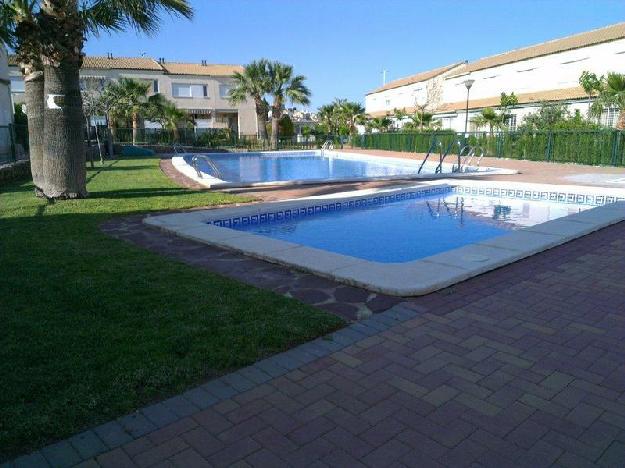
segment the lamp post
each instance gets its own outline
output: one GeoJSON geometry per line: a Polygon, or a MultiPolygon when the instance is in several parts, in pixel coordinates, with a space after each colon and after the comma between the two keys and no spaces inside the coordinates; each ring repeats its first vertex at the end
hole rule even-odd
{"type": "Polygon", "coordinates": [[[467,95],[465,113],[465,125],[464,129],[465,137],[467,132],[468,126],[468,118],[469,100],[469,96],[470,90],[475,81],[475,80],[471,79],[467,79],[467,80],[463,82],[467,90],[467,95]]]}

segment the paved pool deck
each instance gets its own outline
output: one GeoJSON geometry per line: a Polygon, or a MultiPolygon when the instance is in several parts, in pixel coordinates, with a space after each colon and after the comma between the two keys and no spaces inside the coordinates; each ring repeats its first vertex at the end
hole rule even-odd
{"type": "MultiPolygon", "coordinates": [[[[297,298],[355,322],[340,331],[275,356],[55,444],[11,462],[8,466],[158,467],[249,466],[425,467],[588,466],[623,467],[625,461],[625,221],[537,255],[420,298],[390,298],[167,234],[143,225],[139,216],[115,219],[101,227],[109,234],[198,267],[297,298]]],[[[294,197],[292,190],[279,190],[266,197],[294,197]]],[[[299,195],[319,187],[298,188],[299,195]]]]}
{"type": "Polygon", "coordinates": [[[621,467],[625,462],[625,232],[624,222],[431,295],[390,304],[383,311],[330,336],[293,349],[235,373],[207,383],[178,396],[106,424],[17,460],[15,466],[70,466],[80,463],[85,467],[176,466],[180,467],[211,466],[381,466],[493,466],[606,466],[621,467]]]}

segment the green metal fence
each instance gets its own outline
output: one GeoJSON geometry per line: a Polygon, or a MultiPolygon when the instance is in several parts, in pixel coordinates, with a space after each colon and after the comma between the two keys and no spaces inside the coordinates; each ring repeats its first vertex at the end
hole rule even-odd
{"type": "Polygon", "coordinates": [[[595,165],[625,166],[625,132],[608,129],[592,131],[535,131],[503,132],[492,134],[476,132],[465,135],[448,131],[432,132],[395,132],[368,134],[355,136],[352,140],[352,146],[360,148],[422,153],[427,152],[433,140],[441,141],[446,148],[451,141],[459,140],[464,144],[478,145],[484,148],[488,156],[566,163],[573,163],[595,165]]]}

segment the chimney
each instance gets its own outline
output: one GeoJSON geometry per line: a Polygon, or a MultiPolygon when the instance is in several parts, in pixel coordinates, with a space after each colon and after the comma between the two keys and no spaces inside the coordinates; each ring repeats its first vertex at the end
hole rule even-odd
{"type": "Polygon", "coordinates": [[[165,59],[164,57],[160,57],[158,60],[159,65],[160,64],[164,64],[165,63],[165,59]]]}
{"type": "Polygon", "coordinates": [[[207,62],[206,60],[202,60],[201,63],[202,66],[207,66],[207,62]]]}
{"type": "Polygon", "coordinates": [[[110,52],[107,53],[107,58],[109,59],[113,59],[113,54],[110,52]]]}

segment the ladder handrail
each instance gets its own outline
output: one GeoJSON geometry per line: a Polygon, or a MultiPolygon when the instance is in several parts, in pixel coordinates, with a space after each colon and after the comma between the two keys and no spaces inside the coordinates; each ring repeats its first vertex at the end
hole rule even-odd
{"type": "Polygon", "coordinates": [[[435,150],[436,146],[442,146],[442,143],[437,141],[437,138],[434,136],[430,144],[430,146],[427,153],[418,170],[418,174],[420,174],[429,157],[431,153],[435,150]]]}
{"type": "Polygon", "coordinates": [[[454,145],[458,145],[459,148],[460,144],[460,141],[452,141],[447,148],[447,149],[443,155],[441,151],[441,153],[439,163],[435,171],[436,174],[441,173],[442,173],[442,166],[445,158],[447,157],[454,145]]]}
{"type": "Polygon", "coordinates": [[[213,175],[215,178],[222,179],[222,176],[220,171],[211,158],[205,155],[199,154],[201,155],[194,155],[191,161],[191,166],[195,169],[197,174],[199,178],[203,178],[202,172],[199,169],[197,162],[200,159],[205,161],[209,167],[214,173],[213,175]]]}

